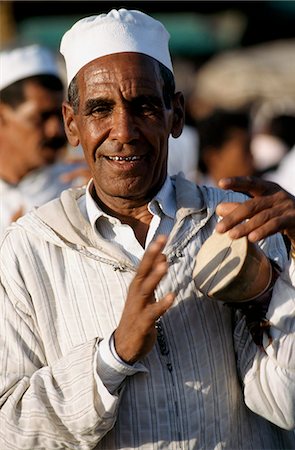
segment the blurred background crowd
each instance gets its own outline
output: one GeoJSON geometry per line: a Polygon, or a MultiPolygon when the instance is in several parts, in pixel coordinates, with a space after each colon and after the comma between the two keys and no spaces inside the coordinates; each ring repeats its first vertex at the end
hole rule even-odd
{"type": "MultiPolygon", "coordinates": [[[[177,89],[183,91],[186,101],[186,123],[182,136],[177,139],[170,138],[168,168],[170,174],[181,171],[190,179],[202,184],[215,185],[221,177],[255,175],[273,180],[295,195],[295,1],[266,0],[262,1],[161,1],[47,1],[1,1],[0,29],[1,33],[1,51],[9,51],[14,48],[38,44],[50,50],[59,68],[61,80],[64,84],[64,67],[58,51],[61,36],[79,18],[121,7],[140,9],[163,22],[171,36],[170,47],[173,58],[177,89]]],[[[13,220],[26,211],[25,203],[36,206],[43,201],[34,197],[34,191],[47,188],[53,183],[44,169],[45,162],[29,168],[18,177],[9,179],[4,167],[14,148],[8,149],[0,126],[0,193],[2,213],[6,207],[3,197],[14,191],[9,200],[10,207],[17,195],[22,196],[15,211],[9,211],[9,221],[13,220]],[[45,172],[48,180],[31,190],[37,173],[40,179],[45,172]],[[30,195],[34,198],[29,202],[25,197],[30,195]]],[[[59,189],[87,182],[88,173],[83,163],[82,149],[73,150],[63,141],[64,150],[56,152],[56,158],[49,163],[58,169],[49,173],[62,180],[59,189]]],[[[9,69],[1,62],[1,77],[9,69]]],[[[24,154],[29,142],[21,142],[24,154]]],[[[52,192],[47,198],[55,196],[58,192],[52,192]]],[[[6,99],[1,94],[0,105],[6,99]]]]}

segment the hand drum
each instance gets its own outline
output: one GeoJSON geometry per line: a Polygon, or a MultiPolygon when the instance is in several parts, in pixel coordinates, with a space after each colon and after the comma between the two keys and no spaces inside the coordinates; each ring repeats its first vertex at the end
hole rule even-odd
{"type": "Polygon", "coordinates": [[[195,266],[193,272],[193,276],[196,287],[206,296],[217,300],[228,302],[245,302],[253,300],[265,292],[270,285],[272,277],[272,267],[269,260],[260,248],[256,244],[250,243],[246,237],[232,240],[227,233],[222,234],[215,232],[203,244],[195,259],[195,266]]]}

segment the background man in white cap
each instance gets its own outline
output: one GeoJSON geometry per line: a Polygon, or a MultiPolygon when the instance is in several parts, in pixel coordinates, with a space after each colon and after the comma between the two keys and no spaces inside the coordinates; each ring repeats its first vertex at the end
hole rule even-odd
{"type": "Polygon", "coordinates": [[[80,20],[62,37],[61,50],[66,60],[69,88],[69,101],[64,103],[63,110],[66,132],[72,146],[81,144],[93,177],[86,188],[65,191],[60,197],[21,218],[7,234],[1,248],[1,276],[3,297],[0,316],[1,408],[1,444],[8,449],[40,448],[111,449],[279,449],[294,448],[295,409],[294,346],[295,255],[293,250],[288,261],[282,238],[275,232],[283,230],[295,244],[294,210],[295,199],[275,185],[253,179],[223,180],[223,187],[249,191],[254,197],[245,201],[245,195],[214,188],[200,188],[179,175],[172,179],[166,176],[168,137],[180,135],[183,124],[183,95],[175,90],[168,44],[168,34],[161,23],[140,12],[121,10],[80,20]],[[275,283],[267,314],[272,341],[263,335],[259,346],[254,342],[241,314],[233,315],[228,307],[205,297],[195,288],[192,276],[195,256],[202,244],[217,229],[220,233],[229,230],[233,238],[244,236],[263,245],[264,251],[282,267],[282,273],[275,283]]]}
{"type": "Polygon", "coordinates": [[[8,225],[15,219],[35,206],[39,206],[59,195],[62,190],[71,186],[72,181],[63,181],[61,175],[79,167],[77,163],[68,165],[59,163],[66,150],[66,138],[62,121],[61,106],[64,96],[64,89],[58,64],[52,53],[47,49],[38,45],[30,45],[0,52],[1,67],[0,90],[0,195],[1,203],[0,234],[2,234],[8,225]]]}

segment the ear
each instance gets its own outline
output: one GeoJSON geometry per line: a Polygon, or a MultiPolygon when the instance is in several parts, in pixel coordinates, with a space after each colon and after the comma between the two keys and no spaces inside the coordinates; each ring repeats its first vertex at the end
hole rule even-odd
{"type": "Polygon", "coordinates": [[[171,132],[172,137],[176,138],[180,136],[182,132],[184,124],[184,119],[185,115],[184,110],[184,97],[182,93],[181,92],[176,92],[172,101],[173,113],[173,118],[171,132]]]}
{"type": "Polygon", "coordinates": [[[12,109],[10,106],[2,102],[0,102],[0,126],[1,128],[4,127],[8,120],[10,115],[11,115],[12,109]]]}
{"type": "Polygon", "coordinates": [[[62,111],[64,123],[65,131],[67,138],[69,142],[73,147],[77,147],[80,143],[78,128],[76,123],[75,116],[72,106],[66,101],[64,101],[62,105],[62,111]]]}

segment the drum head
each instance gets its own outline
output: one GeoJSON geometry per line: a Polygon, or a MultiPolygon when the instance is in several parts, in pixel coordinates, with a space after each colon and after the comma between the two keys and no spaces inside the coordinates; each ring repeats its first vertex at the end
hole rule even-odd
{"type": "Polygon", "coordinates": [[[193,277],[197,288],[204,294],[210,297],[218,297],[218,293],[232,283],[238,276],[244,264],[247,254],[247,246],[248,242],[246,237],[232,240],[227,233],[221,234],[216,232],[208,238],[202,246],[195,259],[195,265],[193,273],[193,277]]]}

